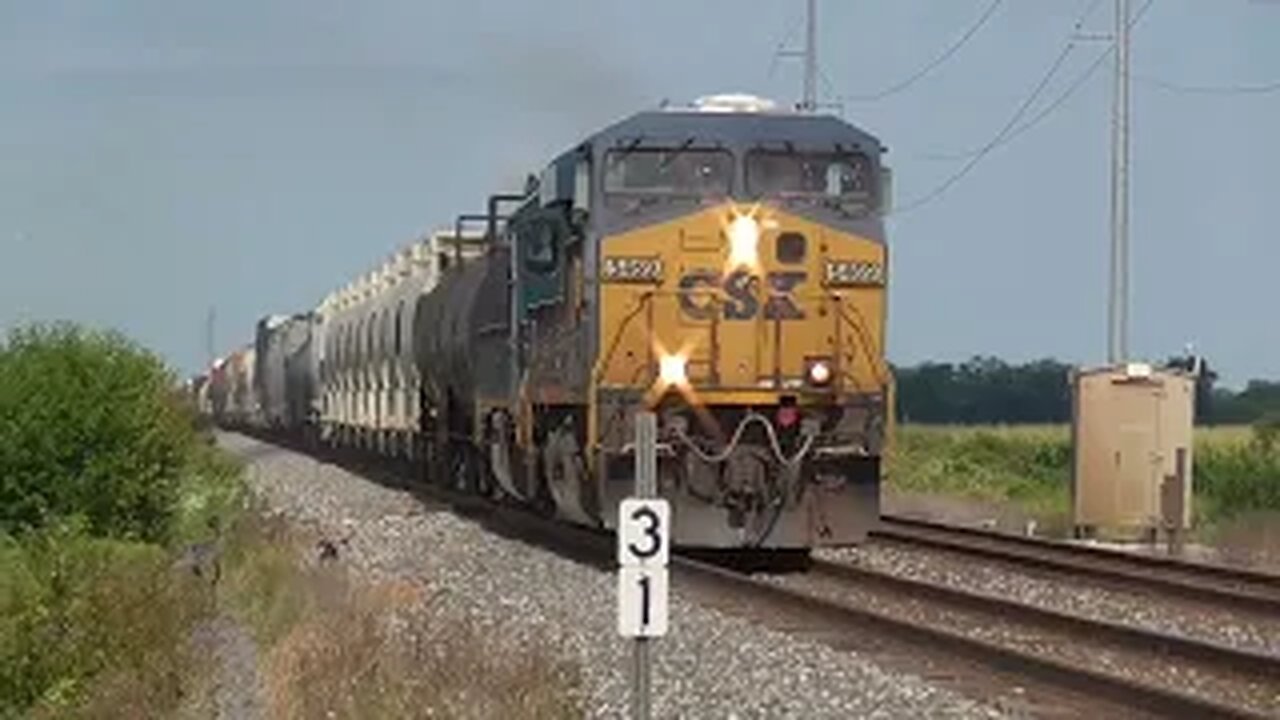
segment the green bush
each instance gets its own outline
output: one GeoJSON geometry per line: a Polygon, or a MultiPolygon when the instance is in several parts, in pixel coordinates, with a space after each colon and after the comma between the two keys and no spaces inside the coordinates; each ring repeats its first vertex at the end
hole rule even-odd
{"type": "Polygon", "coordinates": [[[28,534],[21,541],[0,537],[0,717],[17,717],[30,711],[52,717],[84,714],[86,704],[109,694],[118,711],[127,706],[131,715],[162,716],[179,702],[198,662],[189,643],[191,630],[210,606],[213,597],[209,586],[190,574],[173,572],[171,556],[155,544],[90,537],[74,525],[60,525],[28,534]]]}
{"type": "Polygon", "coordinates": [[[79,517],[91,535],[161,542],[168,538],[180,484],[195,439],[190,414],[176,394],[173,376],[158,358],[115,333],[94,332],[67,325],[37,326],[15,330],[0,347],[0,533],[24,533],[62,518],[79,517]]]}
{"type": "Polygon", "coordinates": [[[239,467],[197,431],[189,405],[177,391],[173,375],[157,357],[116,334],[57,324],[15,330],[0,346],[0,717],[169,717],[201,678],[203,659],[193,655],[192,632],[211,613],[215,599],[206,575],[201,578],[183,568],[197,553],[184,545],[218,537],[245,503],[239,467]]]}

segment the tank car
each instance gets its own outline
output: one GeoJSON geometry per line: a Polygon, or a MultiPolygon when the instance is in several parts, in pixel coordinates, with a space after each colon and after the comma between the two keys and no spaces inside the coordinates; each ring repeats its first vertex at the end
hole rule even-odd
{"type": "Polygon", "coordinates": [[[384,263],[355,282],[328,296],[315,311],[317,322],[315,348],[319,387],[319,431],[321,440],[331,447],[363,449],[394,457],[416,458],[421,389],[419,367],[414,358],[414,331],[419,298],[433,288],[450,264],[483,252],[479,235],[440,231],[423,238],[398,251],[384,263]]]}
{"type": "Polygon", "coordinates": [[[883,220],[889,185],[878,138],[834,116],[780,112],[754,97],[720,96],[686,107],[637,114],[588,137],[552,161],[516,200],[500,231],[499,198],[490,199],[487,254],[452,270],[419,303],[413,340],[422,383],[422,441],[433,478],[539,505],[572,522],[612,528],[616,504],[633,490],[633,418],[640,409],[659,415],[659,493],[673,505],[674,541],[686,547],[795,550],[858,542],[878,518],[880,465],[892,403],[892,378],[884,358],[888,251],[883,220]]]}

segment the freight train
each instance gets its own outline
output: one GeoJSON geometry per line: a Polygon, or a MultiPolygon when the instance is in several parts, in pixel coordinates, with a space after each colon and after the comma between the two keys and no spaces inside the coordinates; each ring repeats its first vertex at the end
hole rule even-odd
{"type": "Polygon", "coordinates": [[[252,342],[215,363],[198,385],[200,406],[219,424],[303,437],[322,446],[401,458],[421,469],[422,480],[533,507],[572,523],[612,529],[618,502],[633,490],[635,414],[648,409],[658,416],[658,492],[672,503],[675,544],[689,548],[780,551],[857,543],[877,520],[882,459],[891,420],[893,380],[885,359],[888,250],[884,222],[891,186],[879,139],[832,115],[784,111],[753,96],[727,95],[635,114],[584,138],[530,178],[521,192],[490,196],[485,212],[458,217],[451,228],[424,237],[303,313],[262,319],[252,342]]]}

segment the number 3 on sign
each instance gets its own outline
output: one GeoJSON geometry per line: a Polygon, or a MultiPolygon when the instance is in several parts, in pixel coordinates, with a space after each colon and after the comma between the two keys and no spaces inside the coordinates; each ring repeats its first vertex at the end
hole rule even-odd
{"type": "Polygon", "coordinates": [[[668,570],[664,567],[623,566],[618,572],[618,633],[624,637],[658,637],[666,634],[668,621],[668,570]]]}
{"type": "Polygon", "coordinates": [[[619,503],[618,536],[618,565],[623,566],[665,567],[668,563],[669,549],[670,509],[668,502],[663,499],[646,499],[628,498],[619,503]]]}

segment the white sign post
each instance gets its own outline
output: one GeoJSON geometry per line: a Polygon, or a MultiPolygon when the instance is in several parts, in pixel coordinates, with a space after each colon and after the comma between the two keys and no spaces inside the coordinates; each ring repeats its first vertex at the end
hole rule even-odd
{"type": "Polygon", "coordinates": [[[668,620],[668,562],[670,543],[670,507],[666,500],[656,498],[656,415],[644,411],[636,416],[636,439],[635,496],[620,502],[618,522],[618,633],[634,640],[631,706],[633,718],[646,720],[650,717],[650,664],[648,638],[666,635],[668,620]]]}

